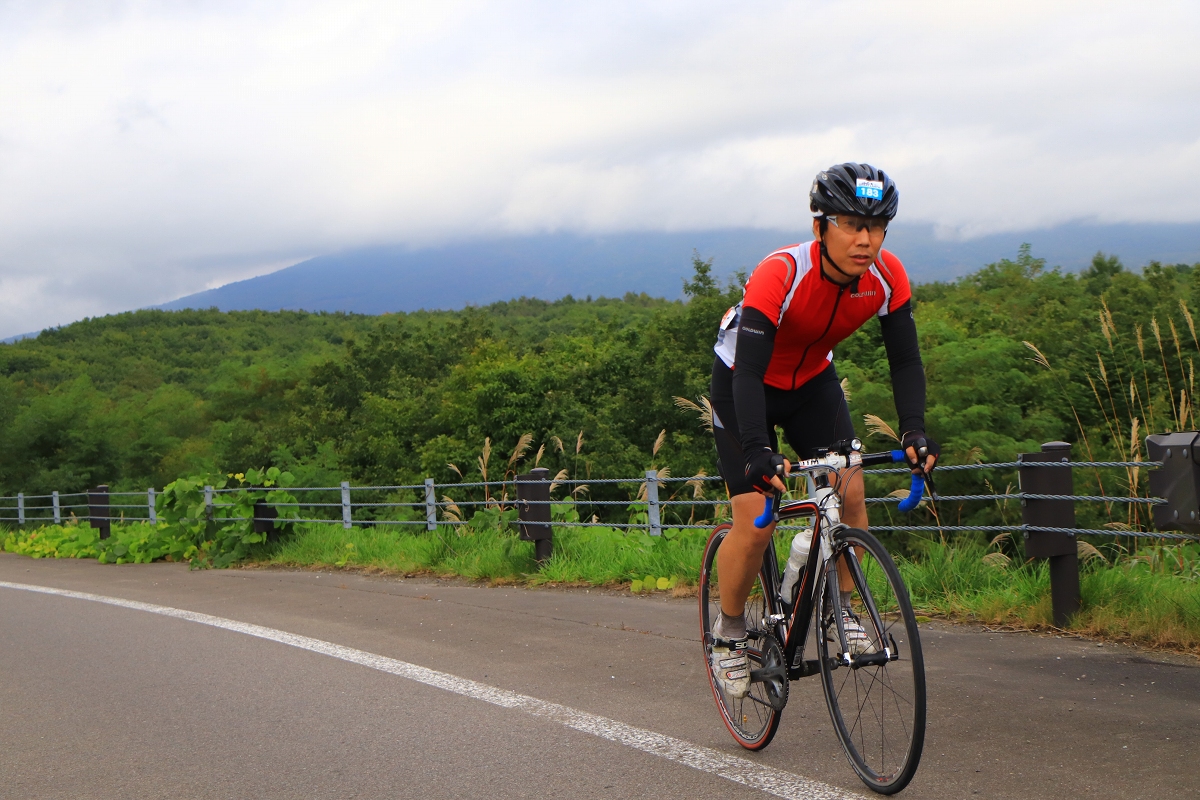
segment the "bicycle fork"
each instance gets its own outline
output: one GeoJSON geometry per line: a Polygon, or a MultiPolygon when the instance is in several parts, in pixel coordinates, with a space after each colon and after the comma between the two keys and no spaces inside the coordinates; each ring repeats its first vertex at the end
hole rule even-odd
{"type": "Polygon", "coordinates": [[[822,554],[828,576],[826,587],[838,637],[839,653],[837,666],[844,666],[856,669],[867,666],[880,666],[899,659],[899,649],[894,637],[889,633],[885,644],[884,634],[885,628],[853,547],[847,548],[845,562],[851,575],[852,591],[857,588],[859,596],[875,634],[872,638],[876,652],[856,655],[851,655],[841,605],[840,575],[832,557],[832,545],[822,536],[822,554]]]}

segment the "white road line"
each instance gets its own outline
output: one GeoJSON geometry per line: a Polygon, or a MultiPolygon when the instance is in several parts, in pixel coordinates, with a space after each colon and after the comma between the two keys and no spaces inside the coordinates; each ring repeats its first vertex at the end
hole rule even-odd
{"type": "Polygon", "coordinates": [[[12,589],[89,601],[156,614],[236,632],[310,651],[406,678],[417,682],[506,708],[514,709],[650,754],[789,800],[847,800],[864,796],[778,769],[604,717],[395,659],[305,636],[257,625],[176,608],[113,597],[42,586],[0,581],[0,588],[12,589]]]}

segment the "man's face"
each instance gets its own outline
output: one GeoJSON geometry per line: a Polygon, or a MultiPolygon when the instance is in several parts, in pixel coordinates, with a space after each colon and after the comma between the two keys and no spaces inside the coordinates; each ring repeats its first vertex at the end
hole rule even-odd
{"type": "Polygon", "coordinates": [[[824,235],[820,230],[820,219],[813,219],[813,232],[815,237],[824,241],[830,259],[848,275],[857,277],[865,273],[878,256],[886,233],[885,227],[876,219],[847,215],[830,216],[824,235]]]}

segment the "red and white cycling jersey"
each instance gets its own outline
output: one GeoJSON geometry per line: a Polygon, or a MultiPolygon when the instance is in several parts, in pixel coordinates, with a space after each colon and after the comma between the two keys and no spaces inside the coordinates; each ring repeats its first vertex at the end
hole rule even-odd
{"type": "Polygon", "coordinates": [[[783,389],[795,389],[822,372],[833,360],[833,348],[860,327],[873,315],[886,316],[912,298],[909,280],[899,259],[882,248],[873,265],[858,280],[857,285],[840,286],[821,275],[819,241],[779,249],[756,266],[746,285],[742,302],[728,311],[722,320],[714,350],[727,366],[734,367],[736,343],[743,308],[755,308],[777,324],[772,356],[764,380],[764,384],[783,389]]]}

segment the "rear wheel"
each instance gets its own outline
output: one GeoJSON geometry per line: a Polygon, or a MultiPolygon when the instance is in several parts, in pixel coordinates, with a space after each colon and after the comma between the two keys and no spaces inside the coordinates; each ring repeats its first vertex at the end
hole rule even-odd
{"type": "Polygon", "coordinates": [[[817,645],[825,696],[834,729],[855,771],[869,788],[886,795],[898,792],[908,784],[917,769],[922,752],[926,720],[926,687],[919,631],[906,588],[891,557],[876,538],[863,530],[846,528],[836,533],[833,554],[818,588],[817,645]],[[841,591],[851,590],[850,612],[857,617],[872,643],[867,653],[849,657],[853,664],[849,665],[837,623],[842,602],[833,590],[838,562],[844,562],[852,577],[852,586],[840,586],[841,591]]]}
{"type": "Polygon", "coordinates": [[[745,611],[748,629],[752,632],[748,652],[751,671],[768,669],[776,677],[752,682],[750,692],[744,699],[726,695],[712,670],[712,626],[720,610],[716,570],[716,553],[732,525],[722,524],[712,532],[705,549],[699,581],[699,598],[703,654],[713,694],[719,711],[730,733],[741,746],[751,750],[758,750],[767,746],[777,731],[782,707],[786,701],[788,686],[780,648],[764,619],[776,612],[776,603],[763,591],[764,581],[760,573],[747,600],[745,611]]]}

